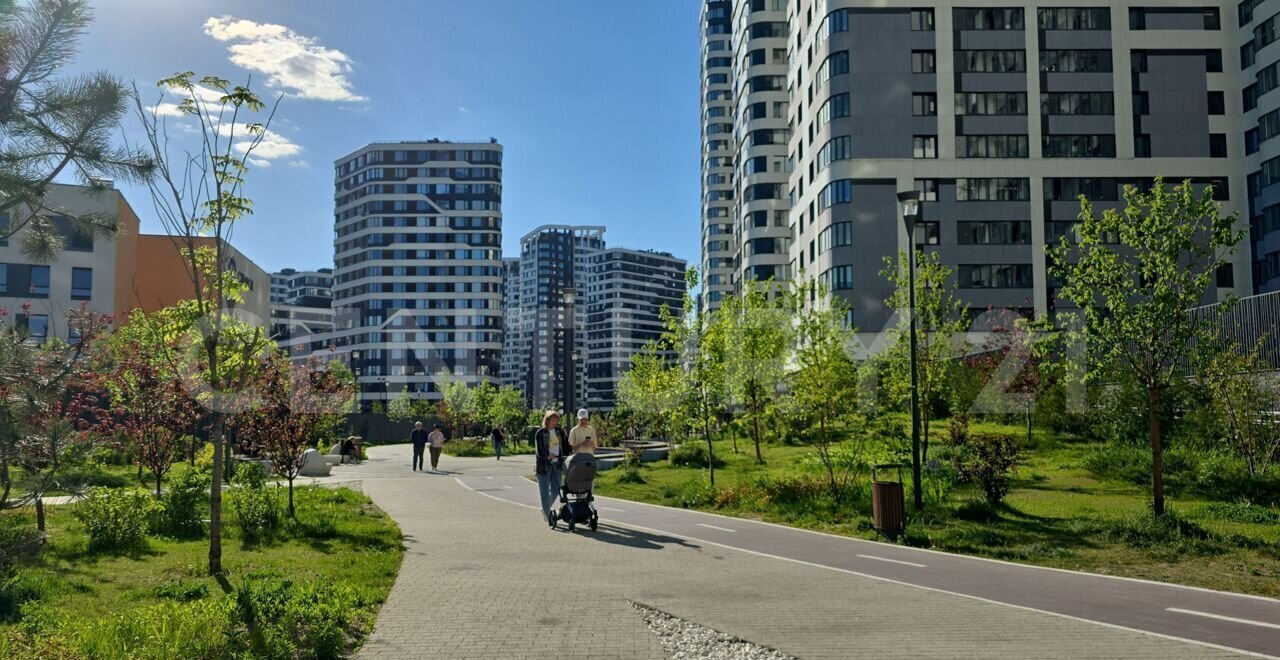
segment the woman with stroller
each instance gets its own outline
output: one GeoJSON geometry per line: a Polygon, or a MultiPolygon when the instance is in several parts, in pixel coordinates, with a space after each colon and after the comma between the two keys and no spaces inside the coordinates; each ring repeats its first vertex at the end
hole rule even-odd
{"type": "Polygon", "coordinates": [[[566,433],[559,427],[560,415],[556,410],[549,410],[544,413],[542,425],[535,434],[534,439],[536,458],[535,464],[542,511],[545,522],[554,529],[556,520],[551,506],[558,497],[562,482],[564,459],[571,452],[566,433]]]}

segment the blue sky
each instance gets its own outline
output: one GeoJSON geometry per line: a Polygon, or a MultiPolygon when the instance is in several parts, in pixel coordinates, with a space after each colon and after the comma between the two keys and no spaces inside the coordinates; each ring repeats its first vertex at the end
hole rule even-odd
{"type": "MultiPolygon", "coordinates": [[[[155,81],[183,69],[239,81],[252,73],[257,90],[285,92],[264,164],[251,170],[246,193],[255,200],[256,214],[237,229],[233,242],[265,269],[322,267],[332,262],[332,162],[369,141],[426,138],[498,138],[504,145],[504,250],[512,256],[523,233],[542,223],[604,224],[609,244],[665,250],[696,262],[699,230],[698,4],[690,0],[635,2],[496,0],[94,0],[97,21],[83,41],[76,69],[100,68],[137,83],[146,102],[155,102],[155,81]]],[[[143,232],[161,231],[149,198],[142,188],[121,186],[143,221],[143,232]]],[[[125,131],[135,133],[136,120],[130,117],[125,131]]]]}

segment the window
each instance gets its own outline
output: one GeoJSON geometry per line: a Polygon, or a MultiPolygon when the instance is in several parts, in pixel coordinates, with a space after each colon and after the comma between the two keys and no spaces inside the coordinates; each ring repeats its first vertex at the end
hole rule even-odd
{"type": "Polygon", "coordinates": [[[1041,8],[1038,13],[1039,29],[1046,30],[1107,30],[1111,29],[1110,18],[1110,9],[1103,7],[1069,7],[1065,8],[1041,8]]]}
{"type": "Polygon", "coordinates": [[[936,221],[922,221],[916,223],[914,229],[914,241],[917,246],[936,245],[940,244],[940,223],[936,221]]]}
{"type": "Polygon", "coordinates": [[[936,116],[937,112],[937,101],[935,93],[919,93],[912,95],[912,112],[913,116],[936,116]]]}
{"type": "Polygon", "coordinates": [[[47,298],[49,294],[50,280],[50,266],[30,266],[30,278],[29,295],[32,297],[47,298]]]}
{"type": "Polygon", "coordinates": [[[818,34],[820,39],[824,39],[833,33],[843,32],[848,30],[848,19],[849,13],[847,9],[841,9],[830,12],[823,20],[819,27],[818,34]]]}
{"type": "Polygon", "coordinates": [[[1142,158],[1147,158],[1151,157],[1151,146],[1150,135],[1144,134],[1136,134],[1134,138],[1134,143],[1135,157],[1142,158]]]}
{"type": "MultiPolygon", "coordinates": [[[[1113,93],[1107,92],[1053,92],[1041,94],[1041,114],[1047,115],[1114,115],[1114,102],[1113,93]]],[[[1134,110],[1136,114],[1144,114],[1146,110],[1139,112],[1136,103],[1134,110]]]]}
{"type": "Polygon", "coordinates": [[[1135,115],[1144,115],[1150,113],[1149,96],[1148,92],[1138,92],[1133,95],[1133,111],[1135,115]]]}
{"type": "Polygon", "coordinates": [[[1031,227],[1029,221],[962,221],[957,223],[958,235],[958,242],[963,245],[1012,244],[1014,245],[1031,244],[1031,227]]]}
{"type": "Polygon", "coordinates": [[[936,69],[936,53],[932,50],[923,50],[919,51],[912,51],[912,73],[935,73],[936,69]]]}
{"type": "Polygon", "coordinates": [[[818,170],[822,171],[833,161],[851,159],[851,136],[840,136],[829,141],[819,150],[818,157],[818,170]]]}
{"type": "Polygon", "coordinates": [[[847,74],[849,71],[849,56],[848,51],[840,51],[831,55],[824,61],[819,70],[816,77],[816,82],[820,86],[826,83],[830,78],[838,75],[847,74]]]}
{"type": "Polygon", "coordinates": [[[1219,10],[1215,7],[1132,7],[1129,11],[1130,30],[1147,30],[1149,22],[1155,26],[1150,29],[1178,29],[1219,30],[1221,24],[1219,10]]]}
{"type": "Polygon", "coordinates": [[[818,126],[824,126],[833,119],[850,116],[850,95],[847,93],[832,95],[820,108],[818,116],[818,126]]]}
{"type": "Polygon", "coordinates": [[[852,179],[844,179],[832,182],[823,188],[819,196],[819,211],[824,210],[836,204],[849,203],[852,201],[852,179]]]}
{"type": "Polygon", "coordinates": [[[1030,288],[1032,284],[1032,264],[993,264],[991,265],[960,265],[958,269],[958,280],[959,288],[965,289],[984,288],[1030,288]]]}
{"type": "Polygon", "coordinates": [[[1225,101],[1224,92],[1220,91],[1210,91],[1208,94],[1208,114],[1213,115],[1225,115],[1225,101]]]}
{"type": "Polygon", "coordinates": [[[825,253],[832,248],[851,245],[852,227],[852,223],[848,222],[837,222],[822,230],[819,234],[818,238],[817,249],[819,254],[825,253]]]}
{"type": "Polygon", "coordinates": [[[970,135],[956,137],[956,158],[1028,158],[1028,135],[970,135]]]}
{"type": "Polygon", "coordinates": [[[8,294],[8,264],[0,264],[0,294],[8,294]]]}
{"type": "Polygon", "coordinates": [[[0,248],[9,245],[9,237],[7,233],[9,230],[10,219],[8,214],[0,214],[0,248]]]}
{"type": "Polygon", "coordinates": [[[1258,121],[1259,143],[1263,143],[1275,137],[1280,134],[1280,109],[1276,109],[1261,115],[1258,121]]]}
{"type": "Polygon", "coordinates": [[[1025,178],[967,178],[956,180],[956,201],[1026,201],[1030,199],[1029,190],[1029,180],[1025,178]]]}
{"type": "Polygon", "coordinates": [[[958,30],[1022,30],[1024,26],[1023,12],[1022,8],[963,8],[953,10],[954,28],[958,30]]]}
{"type": "Polygon", "coordinates": [[[768,91],[779,91],[785,89],[785,76],[760,75],[749,78],[748,83],[749,92],[754,93],[768,91]]]}
{"type": "Polygon", "coordinates": [[[852,265],[842,265],[833,267],[823,272],[819,277],[819,283],[829,291],[852,289],[852,265]]]}
{"type": "Polygon", "coordinates": [[[26,314],[18,316],[18,320],[19,328],[25,331],[27,338],[41,344],[48,338],[49,323],[49,319],[47,315],[39,314],[26,314]]]}
{"type": "Polygon", "coordinates": [[[915,179],[915,187],[921,193],[920,201],[937,201],[938,197],[938,179],[915,179]]]}
{"type": "Polygon", "coordinates": [[[1257,152],[1260,147],[1260,143],[1258,131],[1255,127],[1246,131],[1245,136],[1245,152],[1247,156],[1257,152]]]}
{"type": "Polygon", "coordinates": [[[1242,27],[1253,20],[1253,13],[1257,6],[1261,5],[1264,0],[1243,0],[1238,5],[1238,10],[1239,26],[1242,27]]]}
{"type": "Polygon", "coordinates": [[[1280,12],[1265,20],[1254,28],[1254,46],[1255,50],[1259,50],[1280,38],[1280,12]]]}
{"type": "Polygon", "coordinates": [[[1043,158],[1086,158],[1105,157],[1114,158],[1116,153],[1115,146],[1115,135],[1048,135],[1043,137],[1043,158]]]}
{"type": "Polygon", "coordinates": [[[1119,191],[1119,184],[1116,179],[1104,178],[1054,178],[1045,180],[1045,198],[1050,201],[1077,201],[1081,194],[1092,201],[1116,201],[1120,200],[1119,191]]]}
{"type": "Polygon", "coordinates": [[[1040,72],[1057,72],[1061,73],[1080,72],[1111,72],[1113,67],[1111,50],[1043,50],[1040,54],[1040,72]]]}
{"type": "Polygon", "coordinates": [[[1254,42],[1252,39],[1239,47],[1240,54],[1241,70],[1245,69],[1254,65],[1255,61],[1255,53],[1254,42]]]}
{"type": "Polygon", "coordinates": [[[913,136],[913,159],[937,159],[937,136],[913,136]]]}
{"type": "Polygon", "coordinates": [[[911,31],[934,31],[935,18],[933,9],[913,9],[910,14],[911,20],[911,31]]]}
{"type": "Polygon", "coordinates": [[[1227,147],[1227,139],[1225,134],[1217,133],[1209,135],[1210,141],[1210,158],[1228,158],[1227,147]]]}
{"type": "Polygon", "coordinates": [[[1026,101],[1026,94],[1022,92],[983,92],[979,93],[956,93],[955,98],[955,115],[1023,115],[1027,114],[1026,101]]]}
{"type": "Polygon", "coordinates": [[[88,268],[72,268],[71,300],[89,300],[92,296],[92,269],[88,268]]]}
{"type": "Polygon", "coordinates": [[[1224,288],[1230,288],[1235,286],[1233,264],[1221,264],[1215,273],[1216,286],[1224,288]]]}
{"type": "Polygon", "coordinates": [[[1280,63],[1273,63],[1257,71],[1256,76],[1256,92],[1259,97],[1274,89],[1280,85],[1280,63]]]}
{"type": "Polygon", "coordinates": [[[955,64],[958,71],[964,73],[991,73],[1022,72],[1026,71],[1026,55],[1024,50],[961,50],[956,53],[955,64]]]}

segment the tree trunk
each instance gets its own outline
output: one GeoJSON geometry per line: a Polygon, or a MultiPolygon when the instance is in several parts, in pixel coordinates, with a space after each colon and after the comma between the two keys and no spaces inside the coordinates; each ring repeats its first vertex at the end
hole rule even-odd
{"type": "Polygon", "coordinates": [[[44,533],[46,530],[46,518],[43,500],[42,496],[37,496],[35,500],[35,506],[37,517],[37,528],[39,532],[44,533]]]}
{"type": "Polygon", "coordinates": [[[290,518],[296,519],[296,515],[294,501],[294,477],[290,477],[288,480],[288,509],[290,518]]]}
{"type": "Polygon", "coordinates": [[[146,482],[143,475],[143,466],[142,457],[140,451],[139,458],[137,465],[137,481],[141,484],[145,484],[146,482]]]}
{"type": "Polygon", "coordinates": [[[1034,398],[1028,400],[1026,410],[1027,447],[1031,446],[1033,442],[1032,421],[1034,398]]]}
{"type": "Polygon", "coordinates": [[[222,546],[221,542],[222,524],[222,456],[223,428],[224,422],[222,413],[215,411],[211,435],[213,447],[213,460],[210,496],[210,535],[209,558],[209,573],[215,575],[222,573],[222,546]]]}
{"type": "Polygon", "coordinates": [[[708,452],[709,480],[710,486],[714,491],[715,485],[714,449],[707,414],[706,404],[704,398],[703,403],[702,415],[704,430],[704,438],[707,444],[708,452]]]}
{"type": "Polygon", "coordinates": [[[161,497],[162,476],[161,472],[157,471],[154,476],[155,476],[155,493],[157,498],[161,497]]]}
{"type": "Polygon", "coordinates": [[[1148,388],[1149,433],[1153,457],[1152,472],[1153,512],[1156,517],[1164,516],[1164,502],[1162,464],[1161,427],[1159,417],[1159,391],[1153,388],[1148,388]]]}
{"type": "Polygon", "coordinates": [[[757,462],[762,463],[764,462],[762,457],[760,436],[759,417],[760,412],[756,395],[753,392],[752,399],[752,407],[753,437],[757,462]]]}
{"type": "Polygon", "coordinates": [[[830,489],[833,499],[837,499],[837,494],[836,481],[834,476],[833,461],[831,454],[830,438],[828,436],[826,430],[826,417],[820,418],[820,434],[822,445],[822,453],[824,460],[825,466],[828,472],[830,489]]]}

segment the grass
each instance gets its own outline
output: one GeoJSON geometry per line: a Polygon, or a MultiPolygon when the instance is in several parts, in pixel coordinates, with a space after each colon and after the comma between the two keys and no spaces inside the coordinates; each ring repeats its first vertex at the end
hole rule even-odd
{"type": "MultiPolygon", "coordinates": [[[[1166,499],[1179,521],[1174,527],[1151,522],[1148,491],[1136,485],[1097,479],[1082,467],[1086,455],[1097,445],[1063,440],[1039,429],[1014,474],[1013,488],[1000,506],[988,507],[970,486],[958,486],[940,501],[928,495],[925,510],[913,513],[903,542],[922,547],[1046,566],[1156,580],[1245,593],[1280,597],[1280,528],[1277,509],[1183,497],[1166,499]]],[[[728,441],[716,441],[716,455],[727,463],[716,471],[717,491],[707,490],[707,469],[678,467],[665,463],[646,464],[639,470],[643,483],[623,483],[621,470],[603,472],[596,485],[601,495],[698,509],[869,539],[878,538],[870,523],[868,476],[864,474],[839,504],[822,488],[826,481],[814,448],[771,443],[764,446],[765,465],[757,465],[750,441],[740,441],[737,455],[728,441]]],[[[1025,427],[982,423],[973,425],[974,433],[1000,432],[1024,436],[1025,427]]],[[[944,424],[932,428],[935,439],[945,436],[944,424]]]]}
{"type": "MultiPolygon", "coordinates": [[[[384,601],[397,573],[403,551],[399,529],[394,522],[364,496],[349,490],[302,487],[297,490],[298,520],[284,522],[271,542],[245,544],[230,509],[224,509],[226,524],[223,549],[224,575],[217,578],[206,575],[208,538],[188,540],[150,537],[145,548],[125,554],[91,552],[83,526],[72,514],[74,505],[48,508],[49,542],[36,554],[20,561],[17,580],[23,601],[0,622],[0,638],[18,631],[56,630],[65,625],[83,625],[134,609],[173,601],[190,602],[216,598],[243,584],[246,578],[277,578],[298,583],[343,583],[369,592],[376,603],[384,601]]],[[[29,508],[0,516],[0,526],[35,526],[29,508]]]]}

